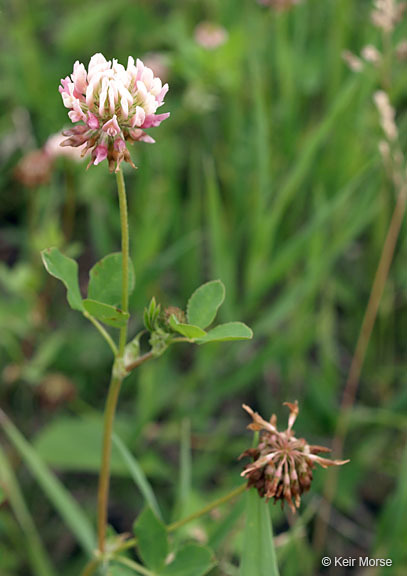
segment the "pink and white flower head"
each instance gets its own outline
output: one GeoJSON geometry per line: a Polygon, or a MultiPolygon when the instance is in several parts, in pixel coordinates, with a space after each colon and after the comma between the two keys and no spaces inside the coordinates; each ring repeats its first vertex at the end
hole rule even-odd
{"type": "Polygon", "coordinates": [[[196,26],[194,34],[195,40],[200,46],[207,50],[213,50],[221,46],[227,42],[228,38],[228,33],[226,29],[214,23],[206,21],[204,21],[196,26]]]}
{"type": "Polygon", "coordinates": [[[277,10],[284,10],[288,9],[297,4],[302,0],[257,0],[258,3],[267,6],[269,6],[277,10]]]}
{"type": "Polygon", "coordinates": [[[157,109],[164,104],[164,98],[168,90],[168,84],[162,85],[160,78],[154,76],[153,71],[137,59],[136,65],[132,57],[128,58],[127,69],[116,60],[108,61],[99,53],[92,56],[87,71],[82,63],[75,62],[72,75],[61,80],[60,90],[65,107],[71,110],[68,115],[72,122],[79,123],[63,133],[68,138],[62,142],[61,146],[84,146],[83,155],[91,149],[91,164],[96,165],[107,159],[110,171],[118,171],[122,161],[128,162],[134,167],[125,143],[139,141],[153,143],[153,139],[143,129],[159,126],[162,121],[169,117],[169,113],[157,114],[157,109]]]}

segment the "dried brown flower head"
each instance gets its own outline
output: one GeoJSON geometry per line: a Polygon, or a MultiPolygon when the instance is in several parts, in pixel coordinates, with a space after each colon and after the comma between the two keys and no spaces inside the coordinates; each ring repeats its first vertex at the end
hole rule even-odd
{"type": "Polygon", "coordinates": [[[23,156],[17,165],[14,172],[15,179],[28,188],[35,188],[41,185],[49,183],[52,167],[52,160],[48,154],[42,149],[38,149],[30,152],[23,156]]]}
{"type": "Polygon", "coordinates": [[[186,316],[184,311],[178,307],[174,306],[170,306],[166,308],[165,308],[162,315],[162,320],[164,324],[164,327],[167,328],[171,329],[170,324],[170,320],[172,316],[175,316],[178,322],[183,323],[187,322],[186,321],[186,316]]]}
{"type": "Polygon", "coordinates": [[[287,403],[283,404],[289,407],[290,412],[287,429],[283,431],[277,430],[277,419],[274,414],[268,422],[248,406],[243,405],[244,410],[249,413],[254,421],[247,428],[261,433],[258,447],[244,451],[238,459],[249,456],[253,459],[252,463],[247,465],[241,475],[248,479],[248,487],[255,486],[260,496],[268,500],[274,497],[274,502],[281,500],[282,508],[286,501],[293,512],[299,507],[301,495],[309,490],[313,476],[312,471],[316,463],[325,468],[336,465],[343,465],[350,460],[330,460],[319,456],[316,454],[330,452],[330,449],[321,446],[309,445],[304,438],[296,438],[292,428],[299,412],[298,403],[287,403]]]}
{"type": "Polygon", "coordinates": [[[55,409],[74,400],[76,393],[76,388],[73,382],[62,374],[60,373],[50,373],[44,377],[44,378],[36,390],[42,404],[49,409],[55,409]]]}

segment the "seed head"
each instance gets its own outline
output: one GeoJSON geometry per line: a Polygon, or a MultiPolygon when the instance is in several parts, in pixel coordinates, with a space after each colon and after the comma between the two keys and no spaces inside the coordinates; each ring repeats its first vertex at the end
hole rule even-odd
{"type": "Polygon", "coordinates": [[[277,419],[274,414],[268,423],[248,406],[243,405],[244,410],[249,413],[253,421],[247,428],[256,431],[260,431],[260,439],[258,447],[244,451],[239,458],[250,456],[254,462],[247,465],[241,475],[248,479],[248,487],[255,486],[260,496],[268,500],[273,498],[276,503],[279,499],[283,508],[285,501],[294,513],[300,505],[301,494],[309,490],[313,475],[312,471],[316,463],[324,468],[335,465],[343,465],[350,460],[330,460],[319,456],[316,454],[331,452],[328,448],[308,444],[304,438],[296,438],[292,428],[299,413],[298,402],[285,404],[290,410],[287,429],[280,432],[277,428],[277,419]]]}
{"type": "Polygon", "coordinates": [[[362,50],[361,54],[364,60],[375,65],[381,64],[380,63],[382,59],[382,55],[381,54],[374,45],[369,44],[365,46],[362,50]]]}
{"type": "Polygon", "coordinates": [[[107,159],[110,171],[118,170],[122,161],[128,162],[134,167],[126,143],[138,141],[153,143],[153,139],[145,133],[144,129],[158,126],[170,113],[156,114],[158,108],[164,104],[164,97],[168,90],[168,84],[162,85],[160,78],[154,76],[154,72],[138,59],[135,65],[133,57],[128,58],[127,69],[116,60],[108,61],[99,53],[92,57],[86,70],[83,64],[76,61],[71,76],[61,80],[60,90],[65,107],[71,110],[68,115],[73,123],[81,122],[63,133],[66,137],[61,146],[84,146],[83,155],[91,149],[91,159],[89,165],[96,165],[107,159]]]}
{"type": "Polygon", "coordinates": [[[346,50],[342,52],[342,57],[344,61],[352,72],[360,72],[363,70],[364,66],[363,62],[360,58],[350,51],[346,50]]]}
{"type": "Polygon", "coordinates": [[[406,9],[406,3],[395,0],[374,0],[374,10],[372,11],[371,18],[374,25],[378,28],[380,28],[386,32],[391,33],[394,29],[397,23],[401,20],[406,9]]]}

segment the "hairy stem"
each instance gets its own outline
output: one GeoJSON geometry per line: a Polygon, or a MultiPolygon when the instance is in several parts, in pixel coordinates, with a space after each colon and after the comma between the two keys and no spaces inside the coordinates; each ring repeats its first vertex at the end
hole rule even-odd
{"type": "Polygon", "coordinates": [[[118,398],[122,381],[123,380],[112,375],[105,408],[102,453],[102,460],[99,479],[98,498],[98,547],[101,554],[105,553],[105,541],[107,521],[107,513],[110,478],[110,463],[113,427],[118,398]]]}
{"type": "Polygon", "coordinates": [[[109,334],[101,324],[92,316],[86,312],[84,312],[84,316],[93,324],[100,333],[107,343],[111,349],[115,357],[116,355],[117,357],[118,350],[113,340],[109,334]]]}
{"type": "Polygon", "coordinates": [[[138,574],[145,576],[154,576],[154,573],[147,569],[143,566],[136,562],[125,557],[120,557],[120,556],[115,558],[115,560],[123,565],[128,567],[138,574]]]}
{"type": "MultiPolygon", "coordinates": [[[[122,311],[127,314],[128,310],[128,303],[129,297],[128,288],[129,266],[129,240],[128,217],[126,194],[124,179],[122,171],[120,169],[116,175],[117,186],[118,190],[120,213],[122,244],[122,311]]],[[[119,357],[123,357],[127,336],[127,324],[120,330],[119,351],[119,357]]]]}
{"type": "MultiPolygon", "coordinates": [[[[99,479],[98,498],[98,547],[101,554],[105,553],[105,541],[107,521],[107,516],[110,476],[110,465],[113,427],[120,389],[123,378],[120,370],[116,373],[116,367],[123,358],[127,336],[127,323],[120,331],[119,347],[116,351],[114,364],[105,407],[102,454],[102,459],[99,479]]],[[[129,238],[127,205],[125,185],[122,171],[120,169],[116,176],[119,200],[121,231],[122,257],[122,312],[128,312],[128,285],[129,263],[129,238]]]]}

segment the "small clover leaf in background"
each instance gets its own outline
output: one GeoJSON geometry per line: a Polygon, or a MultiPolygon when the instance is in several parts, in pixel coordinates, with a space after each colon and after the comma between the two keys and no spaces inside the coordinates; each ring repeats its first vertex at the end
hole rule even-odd
{"type": "Polygon", "coordinates": [[[252,339],[253,335],[252,330],[248,326],[241,322],[230,322],[228,323],[222,324],[215,327],[204,336],[199,338],[197,341],[198,344],[202,344],[212,342],[220,342],[252,339]]]}
{"type": "Polygon", "coordinates": [[[137,540],[137,548],[141,558],[148,569],[152,571],[156,576],[203,576],[209,572],[215,564],[211,550],[194,544],[188,545],[178,550],[173,561],[169,564],[165,564],[170,551],[166,526],[157,517],[151,509],[147,507],[142,512],[137,519],[133,528],[135,536],[137,540]]]}
{"type": "MultiPolygon", "coordinates": [[[[92,267],[89,274],[88,298],[114,306],[120,305],[122,297],[122,253],[112,253],[103,258],[92,267]]],[[[133,292],[135,285],[135,275],[133,263],[129,259],[129,283],[128,281],[129,295],[133,292]]]]}
{"type": "Polygon", "coordinates": [[[93,300],[89,299],[84,299],[83,304],[85,311],[95,318],[108,325],[117,328],[121,328],[126,325],[129,318],[129,314],[122,311],[116,307],[93,300]]]}
{"type": "Polygon", "coordinates": [[[192,294],[188,302],[187,309],[187,315],[188,323],[204,329],[212,323],[216,316],[218,310],[225,298],[225,288],[223,284],[220,280],[215,280],[202,285],[192,294]]]}
{"type": "Polygon", "coordinates": [[[167,531],[163,522],[157,518],[152,509],[147,506],[138,517],[134,525],[133,529],[137,542],[138,550],[143,561],[149,569],[160,572],[165,567],[165,561],[169,551],[167,531]]]}
{"type": "Polygon", "coordinates": [[[84,308],[78,282],[78,266],[76,261],[64,255],[56,248],[49,248],[44,250],[43,250],[41,254],[44,265],[49,274],[63,282],[67,290],[67,296],[68,302],[72,309],[83,312],[84,308]]]}
{"type": "Polygon", "coordinates": [[[210,549],[194,544],[190,544],[180,549],[176,555],[175,559],[162,570],[159,574],[159,576],[203,576],[209,572],[215,565],[212,553],[210,549]]]}

